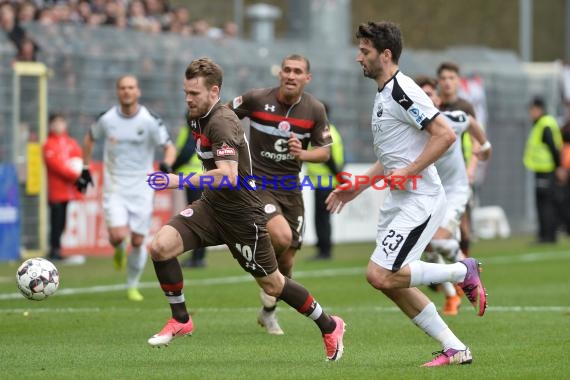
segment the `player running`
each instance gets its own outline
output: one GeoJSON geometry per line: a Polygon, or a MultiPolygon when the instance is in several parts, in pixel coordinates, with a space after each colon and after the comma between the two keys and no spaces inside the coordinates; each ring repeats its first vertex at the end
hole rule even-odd
{"type": "MultiPolygon", "coordinates": [[[[207,178],[212,187],[205,187],[202,198],[188,206],[159,231],[152,242],[150,251],[158,280],[171,308],[172,317],[160,332],[151,337],[147,342],[153,346],[166,345],[176,337],[191,334],[194,328],[193,322],[187,310],[183,290],[183,274],[177,258],[182,253],[199,247],[226,244],[239,265],[254,277],[261,288],[269,295],[280,299],[315,322],[322,334],[325,346],[327,360],[334,361],[339,360],[343,353],[343,339],[345,324],[340,317],[328,315],[308,291],[301,285],[281,274],[277,267],[277,262],[266,227],[267,218],[254,184],[247,181],[252,175],[249,146],[239,119],[226,105],[221,104],[219,97],[222,84],[222,69],[209,58],[201,58],[191,62],[185,73],[184,89],[189,110],[189,124],[196,142],[197,153],[203,163],[205,172],[185,178],[196,188],[207,178]]],[[[180,175],[168,174],[169,188],[179,188],[180,175]]],[[[148,178],[155,185],[160,182],[160,178],[148,178]]]]}
{"type": "Polygon", "coordinates": [[[161,164],[161,170],[167,170],[174,161],[176,150],[160,117],[138,102],[141,94],[137,78],[131,75],[125,75],[116,80],[116,90],[119,103],[100,115],[90,129],[84,140],[84,168],[77,184],[78,189],[84,192],[89,184],[93,184],[88,165],[91,159],[94,143],[99,140],[104,140],[104,154],[103,159],[104,171],[103,205],[110,243],[115,248],[114,263],[116,270],[123,270],[127,265],[127,295],[129,300],[141,302],[144,298],[137,288],[148,257],[144,241],[150,229],[153,207],[154,191],[143,181],[148,173],[152,171],[155,149],[161,146],[164,152],[164,160],[161,164]],[[129,232],[132,249],[127,258],[126,249],[129,232]]]}
{"type": "MultiPolygon", "coordinates": [[[[294,54],[283,58],[279,75],[280,85],[274,88],[255,89],[235,98],[229,105],[240,119],[249,118],[253,173],[259,177],[257,183],[264,210],[268,217],[267,227],[275,251],[280,272],[288,278],[292,277],[295,253],[301,247],[304,229],[304,206],[301,188],[293,189],[285,188],[284,178],[293,181],[298,180],[303,161],[312,162],[326,162],[329,158],[332,141],[324,105],[309,93],[304,92],[304,88],[312,79],[309,60],[301,55],[294,54]],[[308,149],[309,142],[313,148],[308,149]]],[[[282,335],[283,331],[279,325],[275,312],[277,300],[261,291],[260,295],[263,307],[258,316],[258,323],[266,328],[269,334],[282,335]]]]}
{"type": "MultiPolygon", "coordinates": [[[[455,142],[455,134],[427,96],[410,78],[399,71],[398,61],[402,51],[402,40],[400,28],[392,22],[370,22],[359,26],[356,36],[359,41],[357,60],[361,65],[365,76],[374,80],[378,86],[372,113],[373,148],[379,160],[364,174],[370,178],[384,175],[389,179],[416,176],[416,187],[408,183],[403,190],[390,190],[380,210],[376,248],[370,258],[366,275],[369,283],[388,297],[422,330],[441,344],[443,348],[434,359],[423,366],[440,366],[452,364],[467,364],[472,362],[471,350],[455,336],[437,312],[435,306],[416,286],[447,282],[458,283],[481,316],[486,310],[486,293],[480,279],[478,262],[472,258],[454,264],[434,264],[421,261],[420,257],[444,218],[446,198],[438,175],[433,163],[455,142]]],[[[327,198],[328,208],[331,212],[340,212],[344,206],[372,184],[368,184],[359,188],[337,189],[327,198]]]]}
{"type": "MultiPolygon", "coordinates": [[[[459,245],[459,226],[471,193],[467,172],[463,159],[463,153],[461,147],[461,137],[466,130],[478,142],[479,150],[473,153],[479,160],[487,160],[492,152],[492,147],[479,123],[471,116],[460,110],[442,112],[455,133],[457,138],[451,147],[434,163],[440,177],[447,198],[445,215],[443,221],[430,242],[430,249],[427,255],[428,262],[445,263],[444,258],[452,262],[457,262],[465,259],[459,245]]],[[[443,289],[446,296],[446,300],[443,310],[443,315],[458,315],[461,298],[453,284],[447,282],[442,284],[443,289]]],[[[414,79],[438,109],[441,102],[436,90],[437,82],[433,79],[424,76],[414,79]]]]}

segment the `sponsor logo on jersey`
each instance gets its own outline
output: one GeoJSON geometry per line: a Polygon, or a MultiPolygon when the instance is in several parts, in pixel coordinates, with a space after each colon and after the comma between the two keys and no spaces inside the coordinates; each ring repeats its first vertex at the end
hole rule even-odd
{"type": "Polygon", "coordinates": [[[188,208],[181,211],[180,214],[181,215],[185,217],[190,217],[192,216],[194,211],[193,210],[192,208],[188,208]]]}
{"type": "Polygon", "coordinates": [[[278,125],[278,129],[284,131],[290,131],[291,127],[290,123],[287,121],[281,121],[278,125]]]}
{"type": "Polygon", "coordinates": [[[236,150],[225,143],[223,143],[221,147],[221,148],[216,150],[216,155],[219,156],[235,156],[236,154],[236,150]]]}
{"type": "Polygon", "coordinates": [[[275,111],[275,105],[273,105],[265,104],[264,109],[266,111],[276,112],[275,111]]]}
{"type": "Polygon", "coordinates": [[[280,152],[282,153],[287,151],[288,149],[288,140],[286,139],[277,139],[274,144],[274,147],[275,151],[280,152]]]}
{"type": "Polygon", "coordinates": [[[232,104],[232,105],[234,109],[239,107],[243,102],[243,100],[242,96],[237,96],[239,97],[234,98],[232,104]]]}

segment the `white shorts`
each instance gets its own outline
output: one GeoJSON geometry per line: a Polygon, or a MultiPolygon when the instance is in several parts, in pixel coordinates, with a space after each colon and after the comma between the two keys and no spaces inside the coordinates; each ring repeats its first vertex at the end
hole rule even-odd
{"type": "Polygon", "coordinates": [[[471,195],[471,190],[467,188],[459,190],[447,191],[446,196],[447,201],[446,206],[446,211],[440,227],[450,232],[455,237],[467,204],[471,195]]]}
{"type": "Polygon", "coordinates": [[[445,204],[446,200],[443,189],[440,194],[432,196],[412,194],[405,192],[390,192],[380,210],[377,236],[375,249],[371,256],[370,260],[382,267],[395,272],[415,260],[419,260],[424,250],[441,224],[446,210],[445,204]]]}
{"type": "Polygon", "coordinates": [[[150,229],[153,211],[154,190],[148,187],[136,194],[124,194],[115,192],[109,193],[103,193],[103,206],[106,223],[109,228],[128,226],[131,232],[146,236],[150,229]]]}

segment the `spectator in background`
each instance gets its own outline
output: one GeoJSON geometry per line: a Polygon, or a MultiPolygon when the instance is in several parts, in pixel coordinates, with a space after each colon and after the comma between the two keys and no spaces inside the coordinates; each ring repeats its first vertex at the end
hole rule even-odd
{"type": "MultiPolygon", "coordinates": [[[[331,258],[332,250],[332,238],[331,217],[329,211],[327,211],[325,201],[338,184],[335,176],[343,170],[344,164],[344,155],[343,142],[341,136],[335,126],[329,122],[329,129],[333,142],[329,159],[323,163],[319,163],[307,162],[307,173],[314,187],[314,220],[317,238],[316,246],[318,250],[314,258],[317,260],[327,260],[331,258]]],[[[328,104],[323,103],[327,117],[330,116],[328,104]]]]}
{"type": "Polygon", "coordinates": [[[18,22],[20,24],[30,22],[35,20],[38,10],[37,6],[33,2],[29,1],[25,1],[20,5],[17,16],[18,22]]]}
{"type": "Polygon", "coordinates": [[[229,21],[224,24],[223,31],[223,37],[227,39],[235,38],[239,37],[239,28],[237,24],[235,22],[229,21]]]}
{"type": "Polygon", "coordinates": [[[49,135],[43,147],[43,156],[47,171],[48,191],[48,199],[50,212],[49,259],[53,261],[60,261],[64,260],[61,254],[61,238],[66,226],[67,207],[69,202],[81,198],[81,194],[74,185],[81,173],[82,165],[82,150],[77,142],[67,134],[67,121],[61,114],[54,114],[49,117],[49,135]]]}
{"type": "Polygon", "coordinates": [[[545,243],[555,243],[557,240],[558,216],[556,200],[556,182],[564,183],[567,179],[567,171],[561,166],[560,157],[560,151],[563,145],[561,133],[555,118],[546,113],[546,105],[544,99],[540,97],[534,97],[529,105],[528,110],[529,116],[534,124],[528,138],[523,158],[524,165],[529,170],[535,173],[535,196],[539,228],[536,242],[540,244],[545,243]]]}

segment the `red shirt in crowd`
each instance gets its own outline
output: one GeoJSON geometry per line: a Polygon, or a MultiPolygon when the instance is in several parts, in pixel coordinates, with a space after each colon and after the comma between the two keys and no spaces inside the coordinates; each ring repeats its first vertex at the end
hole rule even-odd
{"type": "Polygon", "coordinates": [[[43,147],[43,151],[44,161],[47,169],[48,191],[48,202],[64,202],[76,199],[81,198],[81,194],[76,188],[74,184],[79,177],[81,170],[77,171],[77,168],[73,168],[71,165],[72,158],[82,158],[82,150],[78,143],[71,137],[67,133],[59,134],[50,133],[43,147]]]}

